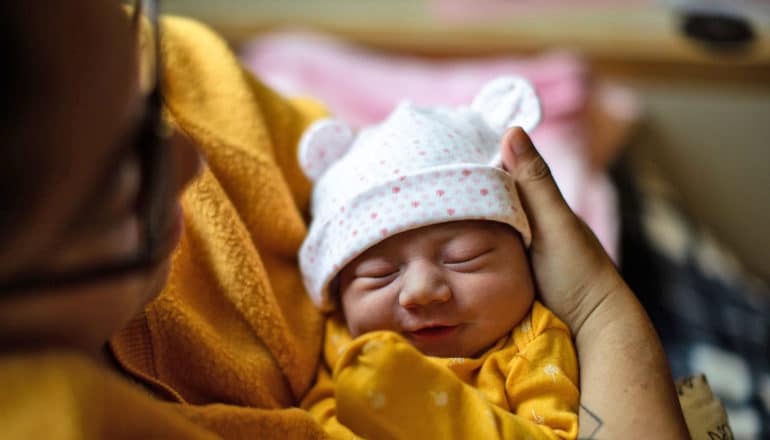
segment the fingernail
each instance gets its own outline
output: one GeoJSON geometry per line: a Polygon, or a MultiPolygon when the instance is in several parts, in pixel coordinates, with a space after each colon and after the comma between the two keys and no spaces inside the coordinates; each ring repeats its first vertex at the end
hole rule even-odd
{"type": "Polygon", "coordinates": [[[511,142],[512,142],[512,148],[515,155],[520,155],[528,151],[530,147],[529,143],[526,138],[526,134],[521,127],[517,127],[513,129],[518,132],[514,132],[511,142]]]}

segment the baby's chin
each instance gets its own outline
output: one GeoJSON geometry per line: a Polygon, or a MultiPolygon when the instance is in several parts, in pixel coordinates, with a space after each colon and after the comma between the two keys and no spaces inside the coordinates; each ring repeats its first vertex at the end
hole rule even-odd
{"type": "MultiPolygon", "coordinates": [[[[470,358],[474,356],[469,356],[462,354],[457,350],[445,349],[431,349],[429,350],[420,350],[424,355],[433,357],[442,358],[470,358]]],[[[419,349],[419,347],[415,347],[419,349]]]]}
{"type": "Polygon", "coordinates": [[[480,356],[496,343],[497,339],[490,342],[484,341],[479,341],[474,344],[469,344],[459,338],[456,340],[449,339],[442,341],[431,341],[417,340],[413,338],[408,338],[409,342],[422,353],[428,356],[442,358],[476,358],[480,356]]]}
{"type": "Polygon", "coordinates": [[[415,347],[427,356],[442,358],[465,358],[472,359],[480,357],[487,349],[489,347],[471,350],[459,350],[450,348],[440,349],[433,349],[423,350],[419,347],[415,347]]]}

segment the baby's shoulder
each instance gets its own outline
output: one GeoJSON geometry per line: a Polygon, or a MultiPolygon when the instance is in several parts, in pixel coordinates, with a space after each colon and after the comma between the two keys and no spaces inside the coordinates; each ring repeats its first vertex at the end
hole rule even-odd
{"type": "Polygon", "coordinates": [[[537,338],[554,331],[559,332],[565,332],[569,337],[569,330],[565,323],[555,315],[552,311],[536,300],[533,304],[529,312],[512,330],[512,340],[518,348],[523,348],[537,338]]]}

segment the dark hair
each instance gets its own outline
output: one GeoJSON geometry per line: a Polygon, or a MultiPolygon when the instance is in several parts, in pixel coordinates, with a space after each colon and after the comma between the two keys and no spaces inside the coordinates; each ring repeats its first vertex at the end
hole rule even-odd
{"type": "Polygon", "coordinates": [[[42,180],[36,171],[40,169],[39,163],[42,159],[41,146],[35,141],[33,113],[40,91],[35,89],[36,81],[43,87],[40,68],[35,66],[35,59],[33,44],[30,37],[32,33],[29,7],[24,7],[24,2],[2,1],[0,5],[0,53],[5,60],[0,70],[0,247],[5,245],[9,237],[13,236],[17,227],[22,224],[29,211],[28,207],[34,202],[42,189],[42,180]]]}

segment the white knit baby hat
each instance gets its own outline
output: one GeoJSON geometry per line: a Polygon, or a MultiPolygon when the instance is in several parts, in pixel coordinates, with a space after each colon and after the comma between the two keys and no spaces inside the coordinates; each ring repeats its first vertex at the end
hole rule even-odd
{"type": "Polygon", "coordinates": [[[482,88],[470,107],[419,107],[403,101],[382,123],[362,129],[355,137],[350,127],[335,118],[316,121],[304,134],[299,144],[299,161],[306,175],[315,182],[311,203],[312,221],[308,235],[300,248],[299,259],[305,285],[313,301],[323,311],[334,310],[334,303],[327,289],[341,268],[370,247],[398,233],[428,225],[460,220],[490,220],[509,224],[520,233],[525,244],[529,245],[531,237],[529,225],[509,176],[500,166],[500,141],[507,127],[520,126],[529,132],[539,123],[541,116],[540,103],[530,82],[520,77],[504,76],[491,81],[482,88]]]}

